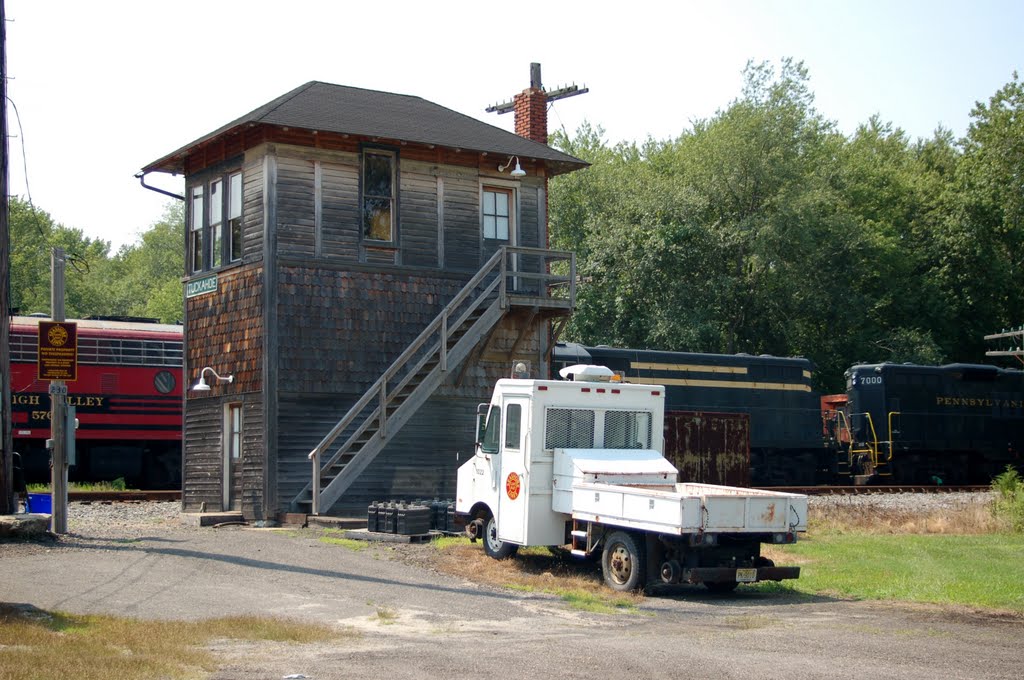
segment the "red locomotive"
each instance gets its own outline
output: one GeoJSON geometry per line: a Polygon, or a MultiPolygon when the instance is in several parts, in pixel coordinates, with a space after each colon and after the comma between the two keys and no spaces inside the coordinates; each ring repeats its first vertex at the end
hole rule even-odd
{"type": "MultiPolygon", "coordinates": [[[[75,435],[77,462],[69,471],[70,481],[110,481],[122,477],[130,487],[150,489],[180,489],[183,391],[183,354],[182,327],[136,319],[78,319],[78,380],[68,383],[67,403],[75,408],[79,425],[75,435]]],[[[15,450],[20,453],[27,482],[49,481],[49,453],[44,444],[50,436],[50,407],[49,382],[37,379],[38,323],[48,318],[17,316],[11,318],[10,337],[12,424],[15,450]]]]}

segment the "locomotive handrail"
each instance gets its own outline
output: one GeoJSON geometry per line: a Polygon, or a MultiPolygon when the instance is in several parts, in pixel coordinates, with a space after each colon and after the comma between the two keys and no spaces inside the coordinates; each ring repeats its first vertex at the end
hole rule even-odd
{"type": "Polygon", "coordinates": [[[891,462],[894,454],[894,443],[893,416],[900,416],[901,412],[898,411],[888,412],[888,424],[889,436],[888,457],[886,462],[891,462]]]}
{"type": "Polygon", "coordinates": [[[871,440],[863,442],[867,448],[854,448],[856,445],[856,439],[853,434],[851,428],[851,446],[850,451],[851,457],[856,453],[868,453],[873,470],[878,466],[878,437],[870,412],[850,414],[851,421],[856,416],[864,416],[870,430],[871,436],[871,440]]]}

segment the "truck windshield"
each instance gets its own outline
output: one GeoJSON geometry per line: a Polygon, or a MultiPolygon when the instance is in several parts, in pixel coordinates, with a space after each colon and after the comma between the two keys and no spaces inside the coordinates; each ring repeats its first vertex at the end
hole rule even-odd
{"type": "Polygon", "coordinates": [[[489,410],[484,433],[481,443],[481,451],[488,453],[498,453],[499,432],[501,417],[500,409],[497,405],[492,405],[489,410]]]}

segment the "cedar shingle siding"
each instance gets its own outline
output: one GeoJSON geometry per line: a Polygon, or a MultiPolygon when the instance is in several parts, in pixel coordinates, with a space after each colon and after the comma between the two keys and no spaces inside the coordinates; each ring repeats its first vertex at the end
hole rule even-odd
{"type": "MultiPolygon", "coordinates": [[[[514,188],[519,246],[546,247],[546,177],[586,165],[567,155],[418,98],[310,82],[146,167],[146,171],[185,172],[188,184],[226,170],[242,169],[242,260],[189,278],[217,275],[217,291],[185,300],[187,380],[193,384],[204,365],[234,376],[233,384],[215,384],[207,394],[187,393],[184,423],[184,507],[188,511],[220,509],[223,492],[223,430],[226,405],[242,404],[241,508],[248,519],[275,519],[311,479],[309,452],[479,269],[500,243],[482,243],[480,195],[487,182],[514,188]],[[391,245],[362,242],[360,175],[363,147],[383,147],[395,154],[396,241],[391,245]],[[518,155],[529,175],[516,183],[496,169],[509,155],[518,155]]],[[[550,327],[542,317],[510,312],[461,366],[451,366],[444,382],[328,512],[342,512],[378,498],[452,497],[458,460],[472,454],[476,404],[487,400],[494,380],[507,374],[513,357],[543,366],[550,327]]]]}

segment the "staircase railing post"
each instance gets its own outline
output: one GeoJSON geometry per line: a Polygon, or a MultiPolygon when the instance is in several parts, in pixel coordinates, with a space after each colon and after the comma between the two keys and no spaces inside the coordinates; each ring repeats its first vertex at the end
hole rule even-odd
{"type": "Polygon", "coordinates": [[[385,375],[385,379],[381,380],[380,387],[379,427],[379,434],[382,439],[386,437],[386,427],[387,413],[386,400],[387,394],[386,390],[387,380],[385,375]]]}
{"type": "Polygon", "coordinates": [[[312,458],[313,471],[312,472],[312,487],[311,491],[312,503],[311,511],[313,515],[320,515],[320,494],[321,480],[320,453],[319,449],[315,449],[312,458]]]}
{"type": "Polygon", "coordinates": [[[501,248],[500,274],[499,293],[500,307],[503,309],[507,308],[506,290],[507,268],[507,247],[503,246],[501,248]]]}
{"type": "Polygon", "coordinates": [[[447,371],[448,337],[448,311],[447,307],[442,311],[440,345],[440,369],[443,373],[447,371]]]}

